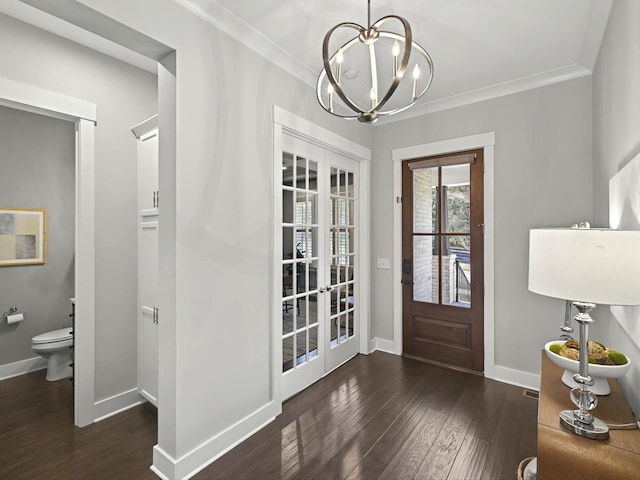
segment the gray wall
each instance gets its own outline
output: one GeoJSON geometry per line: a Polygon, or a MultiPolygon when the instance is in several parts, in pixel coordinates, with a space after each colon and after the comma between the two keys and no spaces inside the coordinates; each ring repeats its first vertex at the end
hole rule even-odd
{"type": "Polygon", "coordinates": [[[75,136],[74,125],[69,122],[0,106],[0,165],[2,184],[0,191],[0,207],[47,209],[47,261],[45,265],[14,266],[0,267],[0,313],[8,311],[13,305],[25,314],[26,320],[19,324],[9,325],[4,321],[0,321],[0,366],[38,356],[31,350],[31,337],[45,332],[71,325],[71,306],[69,299],[74,293],[75,157],[75,136]]]}
{"type": "MultiPolygon", "coordinates": [[[[597,225],[608,226],[608,182],[615,174],[640,152],[640,64],[640,31],[637,26],[640,15],[640,2],[633,0],[616,0],[613,4],[609,22],[593,76],[593,97],[594,203],[594,218],[597,225]]],[[[623,352],[632,359],[632,367],[620,381],[626,397],[637,417],[640,415],[640,338],[631,338],[611,314],[608,307],[603,306],[593,311],[595,322],[592,337],[598,335],[603,343],[623,352]]]]}
{"type": "Polygon", "coordinates": [[[96,158],[96,213],[96,306],[95,327],[96,339],[95,400],[104,399],[136,387],[136,139],[130,131],[131,127],[157,113],[157,76],[0,14],[0,44],[6,46],[0,66],[0,76],[97,104],[98,123],[95,132],[96,158]]]}
{"type": "MultiPolygon", "coordinates": [[[[391,150],[397,148],[487,132],[495,131],[495,311],[495,365],[539,375],[540,352],[545,342],[559,335],[564,313],[563,302],[528,292],[528,234],[531,227],[567,226],[578,220],[591,218],[592,209],[591,116],[591,78],[583,78],[378,127],[374,138],[372,176],[372,256],[393,258],[392,221],[394,200],[393,195],[391,150]]],[[[374,335],[379,338],[393,340],[393,270],[373,269],[372,304],[374,335]]]]}

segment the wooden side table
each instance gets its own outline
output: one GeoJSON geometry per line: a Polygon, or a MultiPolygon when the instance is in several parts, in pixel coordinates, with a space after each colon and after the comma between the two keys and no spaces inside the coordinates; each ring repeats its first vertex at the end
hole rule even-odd
{"type": "MultiPolygon", "coordinates": [[[[610,430],[610,438],[604,441],[587,439],[571,433],[561,426],[559,420],[559,411],[575,408],[569,397],[570,389],[561,382],[563,370],[552,363],[542,350],[541,383],[538,412],[537,449],[537,462],[538,480],[547,480],[575,478],[589,480],[640,480],[640,430],[610,430]]],[[[616,379],[608,379],[612,394],[598,397],[598,406],[590,412],[596,417],[608,424],[623,424],[636,422],[633,417],[616,379]]]]}

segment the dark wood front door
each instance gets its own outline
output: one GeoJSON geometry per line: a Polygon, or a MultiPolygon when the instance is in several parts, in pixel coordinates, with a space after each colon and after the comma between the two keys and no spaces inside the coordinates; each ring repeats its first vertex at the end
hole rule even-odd
{"type": "Polygon", "coordinates": [[[483,150],[469,151],[404,161],[402,168],[402,209],[403,237],[402,241],[403,323],[403,353],[442,363],[480,372],[484,369],[483,272],[483,150]]]}

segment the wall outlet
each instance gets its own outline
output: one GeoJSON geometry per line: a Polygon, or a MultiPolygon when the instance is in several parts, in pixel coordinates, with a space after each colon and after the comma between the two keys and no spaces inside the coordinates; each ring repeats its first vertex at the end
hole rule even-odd
{"type": "Polygon", "coordinates": [[[390,260],[389,258],[377,258],[377,262],[376,265],[378,269],[390,269],[391,265],[390,260]]]}

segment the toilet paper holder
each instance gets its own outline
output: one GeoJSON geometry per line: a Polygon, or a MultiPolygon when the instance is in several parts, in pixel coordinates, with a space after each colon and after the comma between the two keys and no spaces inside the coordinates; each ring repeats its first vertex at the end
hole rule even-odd
{"type": "Polygon", "coordinates": [[[18,308],[16,307],[11,307],[7,313],[6,311],[3,315],[3,319],[5,319],[6,320],[9,315],[12,315],[18,312],[18,308]]]}

